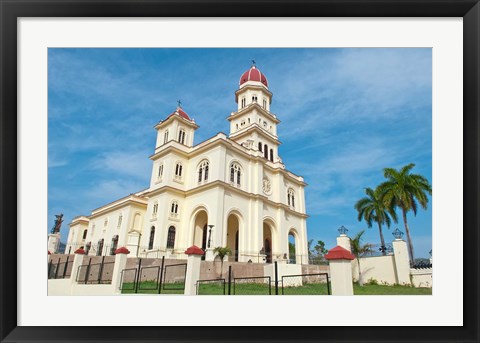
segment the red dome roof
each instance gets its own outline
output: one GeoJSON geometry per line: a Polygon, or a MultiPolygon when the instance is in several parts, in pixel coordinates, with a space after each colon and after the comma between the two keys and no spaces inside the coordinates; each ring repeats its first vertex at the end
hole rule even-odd
{"type": "Polygon", "coordinates": [[[176,114],[190,121],[192,121],[192,120],[188,115],[181,107],[177,107],[177,109],[167,117],[167,119],[176,114]]]}
{"type": "Polygon", "coordinates": [[[243,74],[240,79],[239,84],[240,85],[248,81],[255,81],[260,82],[267,87],[268,87],[268,81],[265,75],[258,69],[257,69],[255,65],[254,64],[251,68],[244,73],[243,74]]]}

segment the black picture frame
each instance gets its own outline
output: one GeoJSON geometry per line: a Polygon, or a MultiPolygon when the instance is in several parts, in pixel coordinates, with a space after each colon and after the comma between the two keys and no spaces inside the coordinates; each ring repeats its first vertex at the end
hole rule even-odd
{"type": "MultiPolygon", "coordinates": [[[[419,0],[415,1],[383,0],[284,0],[265,0],[255,1],[255,11],[251,10],[252,1],[188,0],[166,1],[156,0],[138,1],[132,0],[90,1],[28,0],[24,1],[0,0],[1,28],[1,114],[1,154],[0,163],[1,187],[0,230],[1,276],[0,335],[2,342],[156,342],[172,342],[193,341],[197,342],[258,341],[281,342],[285,341],[358,342],[422,342],[426,341],[443,342],[479,342],[479,242],[479,151],[480,59],[480,6],[477,0],[419,0]],[[16,256],[17,198],[17,58],[17,18],[24,17],[171,17],[189,17],[217,16],[226,17],[446,17],[463,17],[463,79],[464,187],[463,242],[464,288],[463,292],[464,325],[459,327],[333,327],[254,327],[244,330],[234,327],[191,327],[187,329],[174,327],[40,327],[17,326],[17,265],[12,257],[16,256]]],[[[356,315],[349,308],[348,315],[356,315]]]]}

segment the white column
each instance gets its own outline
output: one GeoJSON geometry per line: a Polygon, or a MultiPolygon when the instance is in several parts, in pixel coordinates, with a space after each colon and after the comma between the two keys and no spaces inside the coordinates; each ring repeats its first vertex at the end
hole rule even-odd
{"type": "Polygon", "coordinates": [[[75,254],[70,277],[71,283],[72,284],[76,283],[77,277],[79,271],[79,267],[82,265],[85,253],[85,249],[78,249],[73,253],[75,254]]]}
{"type": "Polygon", "coordinates": [[[185,282],[185,286],[184,295],[196,295],[196,284],[199,279],[200,275],[201,257],[204,253],[203,250],[194,245],[184,251],[187,256],[187,268],[185,282]]]}
{"type": "Polygon", "coordinates": [[[337,246],[338,246],[342,247],[351,252],[350,238],[345,234],[339,234],[341,235],[337,237],[337,246]]]}
{"type": "Polygon", "coordinates": [[[396,267],[397,279],[398,284],[403,285],[411,285],[410,276],[410,262],[408,250],[407,245],[405,241],[401,239],[395,239],[392,244],[393,246],[395,266],[396,267]]]}
{"type": "Polygon", "coordinates": [[[125,269],[128,257],[128,255],[130,252],[126,247],[120,247],[115,252],[115,262],[112,274],[112,286],[114,287],[113,292],[116,294],[120,294],[121,292],[122,271],[125,269]]]}
{"type": "Polygon", "coordinates": [[[351,262],[355,257],[347,250],[341,246],[337,246],[330,250],[328,254],[325,255],[325,257],[329,262],[331,283],[332,295],[353,295],[352,265],[351,262]]]}

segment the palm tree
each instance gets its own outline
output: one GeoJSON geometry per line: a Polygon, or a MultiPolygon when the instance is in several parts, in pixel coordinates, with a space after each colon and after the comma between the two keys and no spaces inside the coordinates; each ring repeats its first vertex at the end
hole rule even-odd
{"type": "Polygon", "coordinates": [[[213,252],[220,258],[221,262],[221,267],[220,278],[222,277],[223,273],[223,267],[224,257],[230,255],[231,253],[231,249],[228,247],[216,247],[213,252]]]}
{"type": "Polygon", "coordinates": [[[364,254],[371,251],[371,245],[369,244],[362,245],[361,243],[363,234],[365,233],[365,230],[361,230],[363,231],[358,232],[351,241],[351,251],[353,255],[355,255],[357,261],[358,267],[359,277],[358,282],[361,287],[363,284],[362,276],[361,274],[360,259],[364,254]]]}
{"type": "Polygon", "coordinates": [[[384,256],[386,253],[386,247],[384,237],[383,238],[382,225],[386,224],[389,229],[392,219],[397,223],[397,217],[393,207],[387,208],[382,201],[378,189],[374,191],[372,188],[366,188],[365,192],[367,196],[357,201],[354,207],[358,212],[358,221],[365,220],[370,229],[372,226],[372,222],[376,222],[378,226],[381,242],[381,249],[384,256]]]}
{"type": "Polygon", "coordinates": [[[387,208],[393,207],[397,207],[401,208],[406,233],[407,237],[411,264],[414,260],[414,251],[406,214],[411,210],[416,215],[419,203],[423,209],[427,209],[428,199],[428,195],[432,195],[432,188],[429,182],[424,176],[417,174],[410,174],[411,170],[414,168],[415,164],[411,163],[398,170],[391,168],[384,168],[384,175],[387,180],[378,186],[381,198],[387,208]]]}

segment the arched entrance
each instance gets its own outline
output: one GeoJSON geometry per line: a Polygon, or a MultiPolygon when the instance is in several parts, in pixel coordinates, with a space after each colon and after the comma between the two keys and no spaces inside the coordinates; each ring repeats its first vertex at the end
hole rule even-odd
{"type": "Polygon", "coordinates": [[[265,222],[263,224],[263,246],[264,252],[266,256],[266,263],[270,263],[272,262],[272,258],[273,244],[272,245],[273,240],[272,233],[272,229],[271,225],[265,222]]]}
{"type": "Polygon", "coordinates": [[[228,260],[237,262],[239,259],[239,237],[240,225],[239,218],[234,214],[230,214],[227,221],[227,247],[229,247],[232,252],[228,260]]]}
{"type": "MultiPolygon", "coordinates": [[[[196,214],[194,222],[193,244],[201,248],[205,251],[207,247],[207,242],[208,220],[208,216],[205,210],[201,210],[196,214]]],[[[203,254],[202,259],[206,258],[203,254]]]]}

